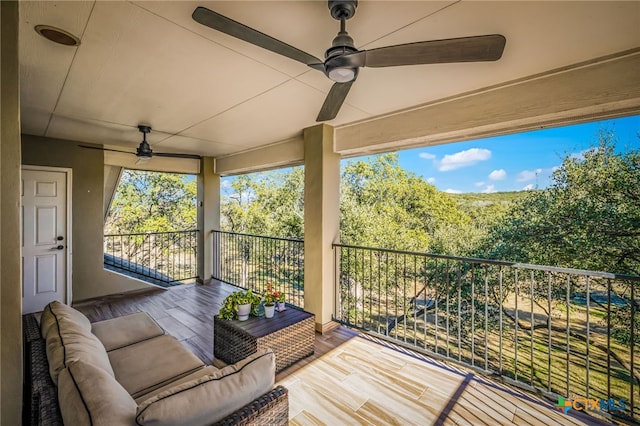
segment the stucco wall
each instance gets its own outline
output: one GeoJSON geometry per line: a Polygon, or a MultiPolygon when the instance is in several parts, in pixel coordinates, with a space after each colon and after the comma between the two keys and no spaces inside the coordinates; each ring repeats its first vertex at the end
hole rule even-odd
{"type": "Polygon", "coordinates": [[[0,69],[0,199],[0,425],[18,425],[21,421],[22,397],[22,381],[21,270],[20,210],[20,134],[18,47],[18,2],[0,1],[1,32],[0,69]]]}
{"type": "Polygon", "coordinates": [[[73,301],[77,301],[151,287],[144,283],[103,269],[103,188],[104,174],[103,155],[102,151],[79,148],[76,142],[26,135],[22,135],[22,165],[52,166],[72,168],[72,248],[73,270],[72,287],[73,301]]]}

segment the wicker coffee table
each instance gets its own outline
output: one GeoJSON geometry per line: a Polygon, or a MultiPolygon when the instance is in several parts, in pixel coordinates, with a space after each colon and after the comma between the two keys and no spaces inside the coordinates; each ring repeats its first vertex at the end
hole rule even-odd
{"type": "Polygon", "coordinates": [[[280,371],[305,357],[312,355],[314,351],[315,327],[315,316],[303,310],[288,306],[283,312],[276,312],[273,318],[251,317],[245,321],[220,319],[216,314],[214,318],[214,356],[228,364],[236,363],[259,349],[270,348],[274,351],[276,359],[276,372],[280,371]]]}

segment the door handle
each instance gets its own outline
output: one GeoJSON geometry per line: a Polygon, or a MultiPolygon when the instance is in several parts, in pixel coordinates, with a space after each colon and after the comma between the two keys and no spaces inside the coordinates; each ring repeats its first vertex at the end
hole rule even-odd
{"type": "Polygon", "coordinates": [[[54,250],[63,250],[64,248],[64,246],[63,245],[59,245],[51,249],[54,250]]]}

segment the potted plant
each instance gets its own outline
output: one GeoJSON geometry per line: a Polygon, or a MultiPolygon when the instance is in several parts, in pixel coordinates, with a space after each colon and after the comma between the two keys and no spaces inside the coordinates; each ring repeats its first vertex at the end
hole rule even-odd
{"type": "Polygon", "coordinates": [[[275,306],[275,299],[273,290],[273,286],[269,283],[267,283],[266,289],[263,295],[264,301],[264,309],[266,318],[272,318],[274,314],[275,306]]]}
{"type": "Polygon", "coordinates": [[[277,291],[273,293],[276,298],[276,310],[280,312],[285,310],[286,309],[285,304],[285,298],[286,296],[284,292],[281,292],[277,291]]]}
{"type": "Polygon", "coordinates": [[[238,319],[242,321],[246,320],[250,314],[257,315],[259,306],[261,302],[261,297],[253,293],[251,289],[244,291],[236,291],[226,297],[218,315],[220,318],[229,320],[234,319],[238,319]]]}

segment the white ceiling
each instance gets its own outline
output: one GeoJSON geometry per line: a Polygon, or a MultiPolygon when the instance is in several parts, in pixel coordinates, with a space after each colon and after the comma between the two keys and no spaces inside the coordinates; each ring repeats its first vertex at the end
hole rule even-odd
{"type": "MultiPolygon", "coordinates": [[[[301,64],[200,25],[190,18],[197,5],[206,7],[323,59],[340,24],[331,18],[325,1],[235,1],[231,2],[155,1],[20,1],[21,121],[23,133],[135,149],[141,138],[136,127],[140,122],[154,127],[148,139],[154,150],[223,156],[299,136],[304,128],[311,126],[332,84],[324,75],[301,64]],[[80,47],[59,46],[39,36],[33,29],[37,24],[55,25],[81,38],[80,47]]],[[[358,48],[364,49],[417,41],[499,33],[508,39],[503,56],[498,62],[415,66],[362,69],[337,118],[328,124],[342,125],[418,106],[429,102],[630,49],[640,46],[640,2],[516,1],[360,1],[355,17],[346,25],[358,48]]]]}

